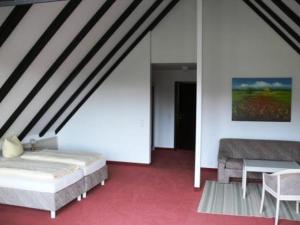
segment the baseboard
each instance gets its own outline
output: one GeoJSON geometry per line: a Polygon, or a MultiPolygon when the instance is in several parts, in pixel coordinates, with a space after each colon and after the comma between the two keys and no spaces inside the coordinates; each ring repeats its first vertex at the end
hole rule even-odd
{"type": "Polygon", "coordinates": [[[159,147],[156,147],[155,146],[154,151],[157,150],[164,150],[171,151],[169,150],[173,151],[177,151],[175,150],[177,149],[173,148],[159,147]]]}
{"type": "Polygon", "coordinates": [[[115,165],[130,166],[137,166],[144,167],[148,167],[152,164],[150,163],[151,164],[139,163],[123,162],[117,161],[107,161],[107,164],[110,165],[115,165]]]}
{"type": "Polygon", "coordinates": [[[201,172],[217,172],[218,169],[216,168],[201,168],[201,172]]]}

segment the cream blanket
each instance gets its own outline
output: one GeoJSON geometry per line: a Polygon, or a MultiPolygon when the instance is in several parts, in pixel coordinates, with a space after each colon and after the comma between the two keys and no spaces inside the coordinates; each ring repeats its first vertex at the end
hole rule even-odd
{"type": "Polygon", "coordinates": [[[87,166],[98,160],[103,160],[103,156],[100,154],[95,153],[75,152],[69,152],[53,150],[40,150],[42,151],[30,152],[26,152],[20,157],[23,159],[35,160],[51,162],[55,162],[73,164],[81,167],[83,166],[87,166]]]}
{"type": "Polygon", "coordinates": [[[79,169],[79,166],[68,164],[47,162],[47,163],[40,161],[26,160],[18,158],[14,158],[12,159],[4,159],[0,160],[0,175],[9,175],[25,177],[35,179],[51,180],[59,178],[72,173],[78,169],[79,169]]]}

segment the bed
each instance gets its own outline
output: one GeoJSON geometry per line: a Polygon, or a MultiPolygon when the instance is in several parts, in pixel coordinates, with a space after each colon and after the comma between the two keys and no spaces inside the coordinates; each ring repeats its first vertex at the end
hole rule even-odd
{"type": "Polygon", "coordinates": [[[48,162],[46,165],[43,161],[27,160],[19,158],[7,159],[1,158],[0,163],[0,203],[5,204],[20,206],[50,211],[51,218],[55,218],[56,214],[56,211],[75,199],[80,200],[82,194],[85,189],[85,184],[83,172],[78,166],[70,164],[48,162]]]}
{"type": "Polygon", "coordinates": [[[104,185],[105,181],[108,177],[108,172],[107,170],[106,161],[102,155],[100,154],[88,152],[70,152],[58,150],[49,150],[46,149],[37,151],[29,152],[24,152],[21,156],[22,159],[31,160],[35,160],[40,161],[66,163],[78,166],[83,170],[84,178],[84,190],[82,194],[83,198],[86,198],[87,192],[94,187],[99,184],[104,185]]]}

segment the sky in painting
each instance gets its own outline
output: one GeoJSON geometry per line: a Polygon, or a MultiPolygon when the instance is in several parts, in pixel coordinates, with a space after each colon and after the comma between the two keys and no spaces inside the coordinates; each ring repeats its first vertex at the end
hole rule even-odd
{"type": "Polygon", "coordinates": [[[232,78],[232,85],[233,89],[250,89],[248,88],[255,89],[262,89],[266,88],[279,89],[291,89],[292,81],[292,79],[290,78],[232,78]]]}

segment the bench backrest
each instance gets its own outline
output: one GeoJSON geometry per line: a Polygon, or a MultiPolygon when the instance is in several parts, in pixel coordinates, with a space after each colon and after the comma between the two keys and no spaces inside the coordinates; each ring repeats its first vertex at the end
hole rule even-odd
{"type": "Polygon", "coordinates": [[[247,159],[258,159],[275,160],[279,160],[296,161],[300,162],[300,142],[292,141],[269,140],[247,139],[221,139],[220,141],[219,154],[219,158],[222,157],[240,159],[244,158],[247,159]]]}

